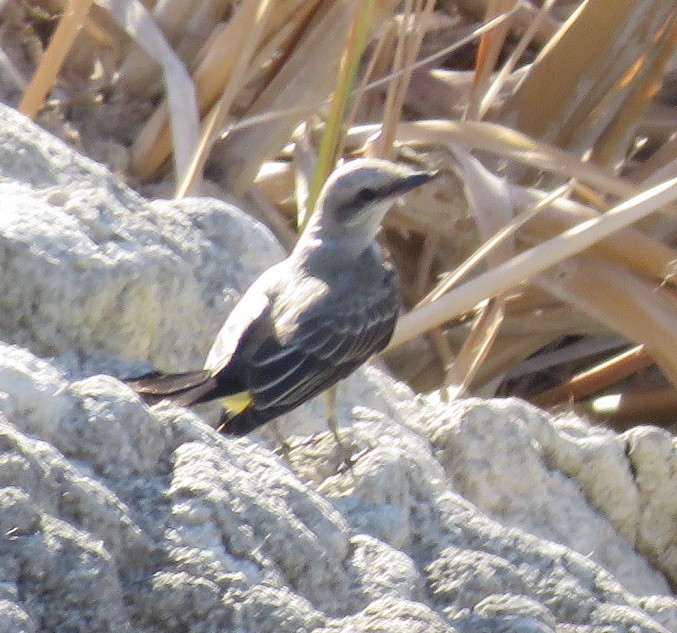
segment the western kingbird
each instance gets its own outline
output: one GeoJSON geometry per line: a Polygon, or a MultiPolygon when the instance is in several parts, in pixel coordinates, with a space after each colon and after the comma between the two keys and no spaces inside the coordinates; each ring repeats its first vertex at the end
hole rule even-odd
{"type": "Polygon", "coordinates": [[[315,211],[288,258],[264,272],[250,287],[225,321],[208,355],[203,369],[176,374],[152,374],[127,382],[148,402],[169,399],[183,407],[220,398],[224,410],[218,430],[230,435],[244,435],[308,400],[347,376],[370,357],[387,346],[395,327],[400,305],[396,272],[383,258],[375,238],[385,214],[399,196],[431,180],[438,172],[418,171],[380,159],[356,159],[342,165],[329,176],[318,198],[315,211]]]}

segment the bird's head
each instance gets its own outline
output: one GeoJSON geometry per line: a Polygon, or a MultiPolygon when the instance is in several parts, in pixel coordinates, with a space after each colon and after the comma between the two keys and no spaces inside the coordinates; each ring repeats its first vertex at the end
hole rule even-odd
{"type": "Polygon", "coordinates": [[[331,174],[324,185],[318,199],[317,206],[307,230],[311,234],[324,240],[339,240],[344,243],[343,247],[358,254],[372,243],[386,213],[398,198],[409,191],[430,181],[437,175],[437,171],[419,171],[381,159],[362,158],[344,163],[331,174]]]}

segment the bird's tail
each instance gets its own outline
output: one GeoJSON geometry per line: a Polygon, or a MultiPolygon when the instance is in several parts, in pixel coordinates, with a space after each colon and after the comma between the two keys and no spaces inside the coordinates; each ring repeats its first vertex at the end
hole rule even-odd
{"type": "Polygon", "coordinates": [[[237,412],[226,409],[222,412],[217,431],[223,434],[237,437],[241,437],[246,435],[263,425],[271,419],[269,416],[263,416],[250,407],[247,407],[237,412]]]}
{"type": "Polygon", "coordinates": [[[152,404],[168,399],[181,406],[188,406],[209,400],[213,397],[212,393],[216,386],[216,381],[210,370],[203,369],[174,374],[165,374],[158,372],[153,372],[125,382],[143,398],[147,403],[152,404]]]}

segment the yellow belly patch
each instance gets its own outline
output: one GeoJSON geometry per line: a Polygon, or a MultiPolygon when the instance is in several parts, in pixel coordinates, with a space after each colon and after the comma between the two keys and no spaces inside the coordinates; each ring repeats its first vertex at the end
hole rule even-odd
{"type": "Polygon", "coordinates": [[[222,397],[220,401],[223,407],[229,414],[236,415],[245,410],[252,402],[251,392],[245,391],[222,397]]]}

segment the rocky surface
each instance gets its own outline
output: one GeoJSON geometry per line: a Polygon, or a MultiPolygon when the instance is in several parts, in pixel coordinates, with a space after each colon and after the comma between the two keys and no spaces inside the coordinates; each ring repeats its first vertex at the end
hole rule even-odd
{"type": "Polygon", "coordinates": [[[218,201],[147,202],[116,180],[105,168],[80,156],[9,108],[0,105],[0,196],[3,202],[0,217],[0,338],[29,348],[45,357],[69,351],[87,354],[101,349],[126,358],[146,359],[161,368],[182,367],[203,357],[228,310],[260,272],[285,256],[263,225],[249,221],[241,211],[218,201]]]}
{"type": "Polygon", "coordinates": [[[663,430],[643,426],[618,436],[571,417],[553,418],[519,401],[465,401],[452,405],[415,397],[374,366],[360,370],[341,387],[338,411],[344,439],[357,458],[352,470],[343,469],[340,451],[324,428],[321,403],[311,402],[276,425],[291,446],[283,459],[275,427],[240,441],[218,436],[206,422],[214,412],[208,407],[198,413],[161,404],[150,409],[113,376],[129,376],[153,365],[169,370],[198,366],[223,317],[255,276],[283,255],[266,230],[232,207],[211,201],[146,202],[123,187],[103,168],[81,157],[10,110],[0,107],[0,190],[3,202],[0,217],[0,496],[0,632],[37,631],[317,631],[559,631],[677,631],[677,601],[670,596],[669,576],[676,568],[675,439],[663,430]]]}

